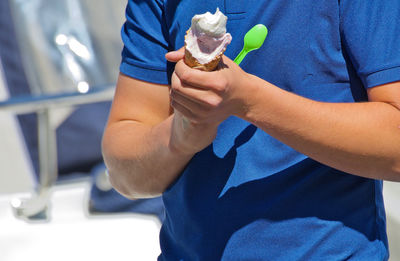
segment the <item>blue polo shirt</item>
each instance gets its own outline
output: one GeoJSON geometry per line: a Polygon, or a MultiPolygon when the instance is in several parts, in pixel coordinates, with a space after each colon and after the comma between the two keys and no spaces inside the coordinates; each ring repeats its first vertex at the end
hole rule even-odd
{"type": "MultiPolygon", "coordinates": [[[[230,117],[220,125],[217,136],[212,144],[194,156],[178,179],[162,194],[167,214],[160,233],[161,254],[159,260],[371,260],[388,260],[388,250],[381,181],[350,175],[317,162],[285,145],[248,122],[236,117],[230,117]]],[[[164,58],[165,52],[183,47],[185,31],[190,28],[191,16],[208,11],[214,12],[218,6],[228,17],[227,29],[234,38],[225,54],[232,59],[241,51],[244,34],[255,24],[263,23],[269,28],[269,34],[262,48],[250,53],[240,65],[243,69],[283,89],[314,100],[329,102],[359,102],[367,100],[366,89],[386,83],[400,80],[400,0],[324,0],[267,0],[158,0],[146,1],[130,0],[126,10],[127,19],[122,31],[124,46],[120,71],[131,77],[154,83],[168,84],[173,67],[164,58]]]]}

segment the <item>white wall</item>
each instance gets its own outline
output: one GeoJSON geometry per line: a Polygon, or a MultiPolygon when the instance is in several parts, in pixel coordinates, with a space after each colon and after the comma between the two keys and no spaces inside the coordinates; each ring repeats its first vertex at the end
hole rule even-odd
{"type": "MultiPolygon", "coordinates": [[[[0,194],[29,191],[32,190],[34,185],[34,175],[29,156],[27,151],[25,145],[19,125],[15,116],[8,112],[0,111],[0,194]]],[[[4,75],[0,59],[0,101],[6,100],[9,96],[6,86],[4,75]]]]}

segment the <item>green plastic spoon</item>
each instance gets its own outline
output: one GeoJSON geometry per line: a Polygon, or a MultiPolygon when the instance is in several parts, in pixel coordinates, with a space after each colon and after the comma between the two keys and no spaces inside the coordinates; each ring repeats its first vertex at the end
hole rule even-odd
{"type": "Polygon", "coordinates": [[[268,29],[262,24],[258,24],[253,27],[245,34],[244,39],[244,45],[242,50],[241,51],[234,60],[235,63],[239,65],[248,53],[253,50],[259,49],[263,44],[266,37],[268,33],[268,29]]]}

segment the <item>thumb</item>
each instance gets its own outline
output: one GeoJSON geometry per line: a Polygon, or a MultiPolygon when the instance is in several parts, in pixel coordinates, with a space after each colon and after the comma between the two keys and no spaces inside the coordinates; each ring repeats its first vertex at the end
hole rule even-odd
{"type": "Polygon", "coordinates": [[[184,58],[184,47],[183,47],[178,50],[169,52],[165,55],[165,58],[170,62],[177,62],[182,59],[184,58]]]}

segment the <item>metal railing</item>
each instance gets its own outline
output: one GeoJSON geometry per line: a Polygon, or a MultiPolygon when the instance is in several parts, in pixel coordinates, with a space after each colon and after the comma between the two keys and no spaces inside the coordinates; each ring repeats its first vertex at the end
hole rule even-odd
{"type": "Polygon", "coordinates": [[[39,172],[39,181],[34,193],[30,198],[13,199],[11,203],[14,213],[17,217],[29,220],[34,219],[47,219],[49,215],[47,211],[51,194],[51,190],[57,179],[57,150],[56,131],[50,122],[50,118],[51,110],[62,107],[69,107],[111,100],[114,93],[114,86],[106,86],[102,87],[92,88],[85,94],[79,92],[50,95],[26,96],[14,97],[4,101],[0,101],[0,111],[7,111],[16,114],[36,113],[38,117],[37,127],[38,131],[39,172]]]}

